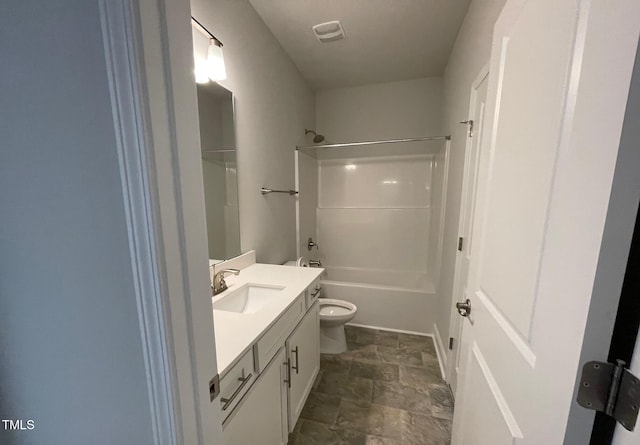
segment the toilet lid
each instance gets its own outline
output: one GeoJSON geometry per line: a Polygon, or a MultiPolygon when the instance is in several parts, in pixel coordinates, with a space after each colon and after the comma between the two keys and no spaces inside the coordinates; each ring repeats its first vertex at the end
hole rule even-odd
{"type": "Polygon", "coordinates": [[[320,315],[346,315],[352,313],[351,309],[342,306],[331,304],[321,305],[319,311],[320,315]]]}

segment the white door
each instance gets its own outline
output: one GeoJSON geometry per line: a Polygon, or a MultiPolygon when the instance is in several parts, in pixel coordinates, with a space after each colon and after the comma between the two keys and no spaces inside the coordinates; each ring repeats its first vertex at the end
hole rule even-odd
{"type": "Polygon", "coordinates": [[[473,230],[474,246],[467,287],[472,311],[464,322],[452,443],[457,444],[499,445],[506,444],[561,444],[564,437],[604,225],[640,24],[640,3],[636,0],[589,0],[569,1],[547,0],[508,0],[494,28],[483,142],[481,146],[479,177],[473,230]]]}
{"type": "MultiPolygon", "coordinates": [[[[455,302],[466,300],[468,271],[471,257],[473,216],[477,183],[479,160],[479,154],[486,104],[488,77],[488,65],[481,70],[481,71],[472,85],[468,121],[468,126],[463,185],[459,229],[459,239],[453,293],[455,302]]],[[[460,342],[463,324],[454,304],[452,308],[451,325],[454,341],[449,343],[447,381],[455,395],[457,387],[458,370],[460,361],[460,342]]]]}

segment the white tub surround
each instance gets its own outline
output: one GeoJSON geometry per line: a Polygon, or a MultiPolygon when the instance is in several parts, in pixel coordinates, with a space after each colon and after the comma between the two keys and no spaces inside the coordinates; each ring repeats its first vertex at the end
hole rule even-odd
{"type": "MultiPolygon", "coordinates": [[[[323,292],[326,297],[349,301],[359,307],[354,323],[389,329],[397,329],[431,333],[437,305],[443,223],[444,201],[446,190],[449,141],[445,140],[422,141],[349,147],[298,150],[297,179],[300,192],[298,223],[300,254],[316,255],[328,272],[323,277],[323,292]],[[318,244],[320,249],[307,252],[305,243],[310,235],[318,244]]],[[[333,142],[344,142],[407,139],[448,134],[442,125],[442,78],[424,78],[411,80],[317,91],[316,97],[316,129],[333,142]]]]}
{"type": "Polygon", "coordinates": [[[348,301],[359,307],[353,322],[359,325],[380,329],[405,331],[423,334],[430,334],[435,318],[436,295],[434,292],[396,287],[373,285],[365,283],[354,283],[346,281],[321,281],[323,296],[348,301]]]}
{"type": "Polygon", "coordinates": [[[386,147],[387,156],[355,156],[352,149],[343,150],[342,155],[351,154],[349,158],[325,158],[326,152],[318,153],[319,198],[316,213],[319,250],[327,272],[322,276],[325,297],[349,301],[358,307],[355,323],[383,328],[402,329],[430,334],[433,324],[436,305],[436,281],[440,251],[440,216],[442,197],[442,167],[437,158],[448,145],[445,141],[423,142],[421,148],[402,143],[392,148],[386,147]],[[421,149],[423,154],[396,154],[415,149],[421,149]],[[433,213],[434,204],[438,213],[433,213]]]}
{"type": "Polygon", "coordinates": [[[213,309],[217,356],[219,373],[221,378],[240,357],[254,345],[257,341],[320,275],[324,269],[318,268],[286,267],[288,266],[262,264],[253,264],[242,269],[238,276],[230,276],[224,277],[229,289],[212,298],[212,303],[222,299],[245,285],[251,285],[275,287],[283,288],[278,298],[268,303],[255,313],[251,314],[243,314],[213,309]]]}
{"type": "Polygon", "coordinates": [[[426,271],[414,270],[370,269],[363,268],[326,266],[322,279],[323,297],[347,300],[353,303],[359,308],[353,323],[368,327],[396,330],[423,334],[430,333],[435,317],[436,293],[426,271]]]}

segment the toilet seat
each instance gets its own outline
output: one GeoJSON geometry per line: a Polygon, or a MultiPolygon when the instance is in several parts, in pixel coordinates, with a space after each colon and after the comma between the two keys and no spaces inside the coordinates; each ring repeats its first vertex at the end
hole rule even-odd
{"type": "Polygon", "coordinates": [[[356,313],[357,307],[353,304],[349,302],[341,300],[323,298],[319,300],[320,302],[320,319],[331,319],[337,317],[349,316],[356,313]]]}
{"type": "Polygon", "coordinates": [[[320,316],[345,315],[353,311],[348,308],[342,306],[334,305],[321,305],[320,310],[320,316]]]}
{"type": "Polygon", "coordinates": [[[347,351],[347,346],[344,328],[344,324],[350,321],[355,317],[357,309],[356,304],[341,300],[326,298],[319,298],[319,305],[320,333],[320,352],[326,354],[337,354],[347,351]]]}
{"type": "Polygon", "coordinates": [[[320,321],[344,323],[352,319],[355,315],[358,309],[355,304],[346,301],[333,299],[334,298],[320,298],[320,321]]]}

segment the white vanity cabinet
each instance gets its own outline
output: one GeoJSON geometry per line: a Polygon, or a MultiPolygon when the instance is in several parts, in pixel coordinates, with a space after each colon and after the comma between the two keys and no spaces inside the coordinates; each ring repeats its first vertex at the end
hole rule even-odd
{"type": "Polygon", "coordinates": [[[286,341],[287,357],[290,372],[287,391],[289,427],[289,432],[292,432],[298,419],[318,373],[320,364],[319,337],[319,302],[314,303],[286,341]]]}
{"type": "Polygon", "coordinates": [[[286,423],[286,387],[282,384],[286,377],[287,371],[285,367],[285,352],[282,347],[265,368],[247,394],[239,403],[227,420],[223,424],[224,445],[250,445],[254,444],[275,445],[286,445],[288,438],[286,423]]]}
{"type": "MultiPolygon", "coordinates": [[[[268,319],[253,316],[254,323],[259,322],[267,326],[254,337],[250,345],[242,345],[242,351],[233,356],[220,379],[220,408],[223,414],[223,434],[226,445],[286,445],[289,432],[293,431],[319,371],[320,361],[319,338],[319,276],[314,277],[296,287],[297,295],[275,315],[270,315],[268,319]]],[[[235,328],[240,335],[240,328],[251,329],[250,324],[240,325],[231,324],[238,318],[221,313],[219,320],[224,325],[226,335],[219,336],[232,341],[235,328]]]]}

